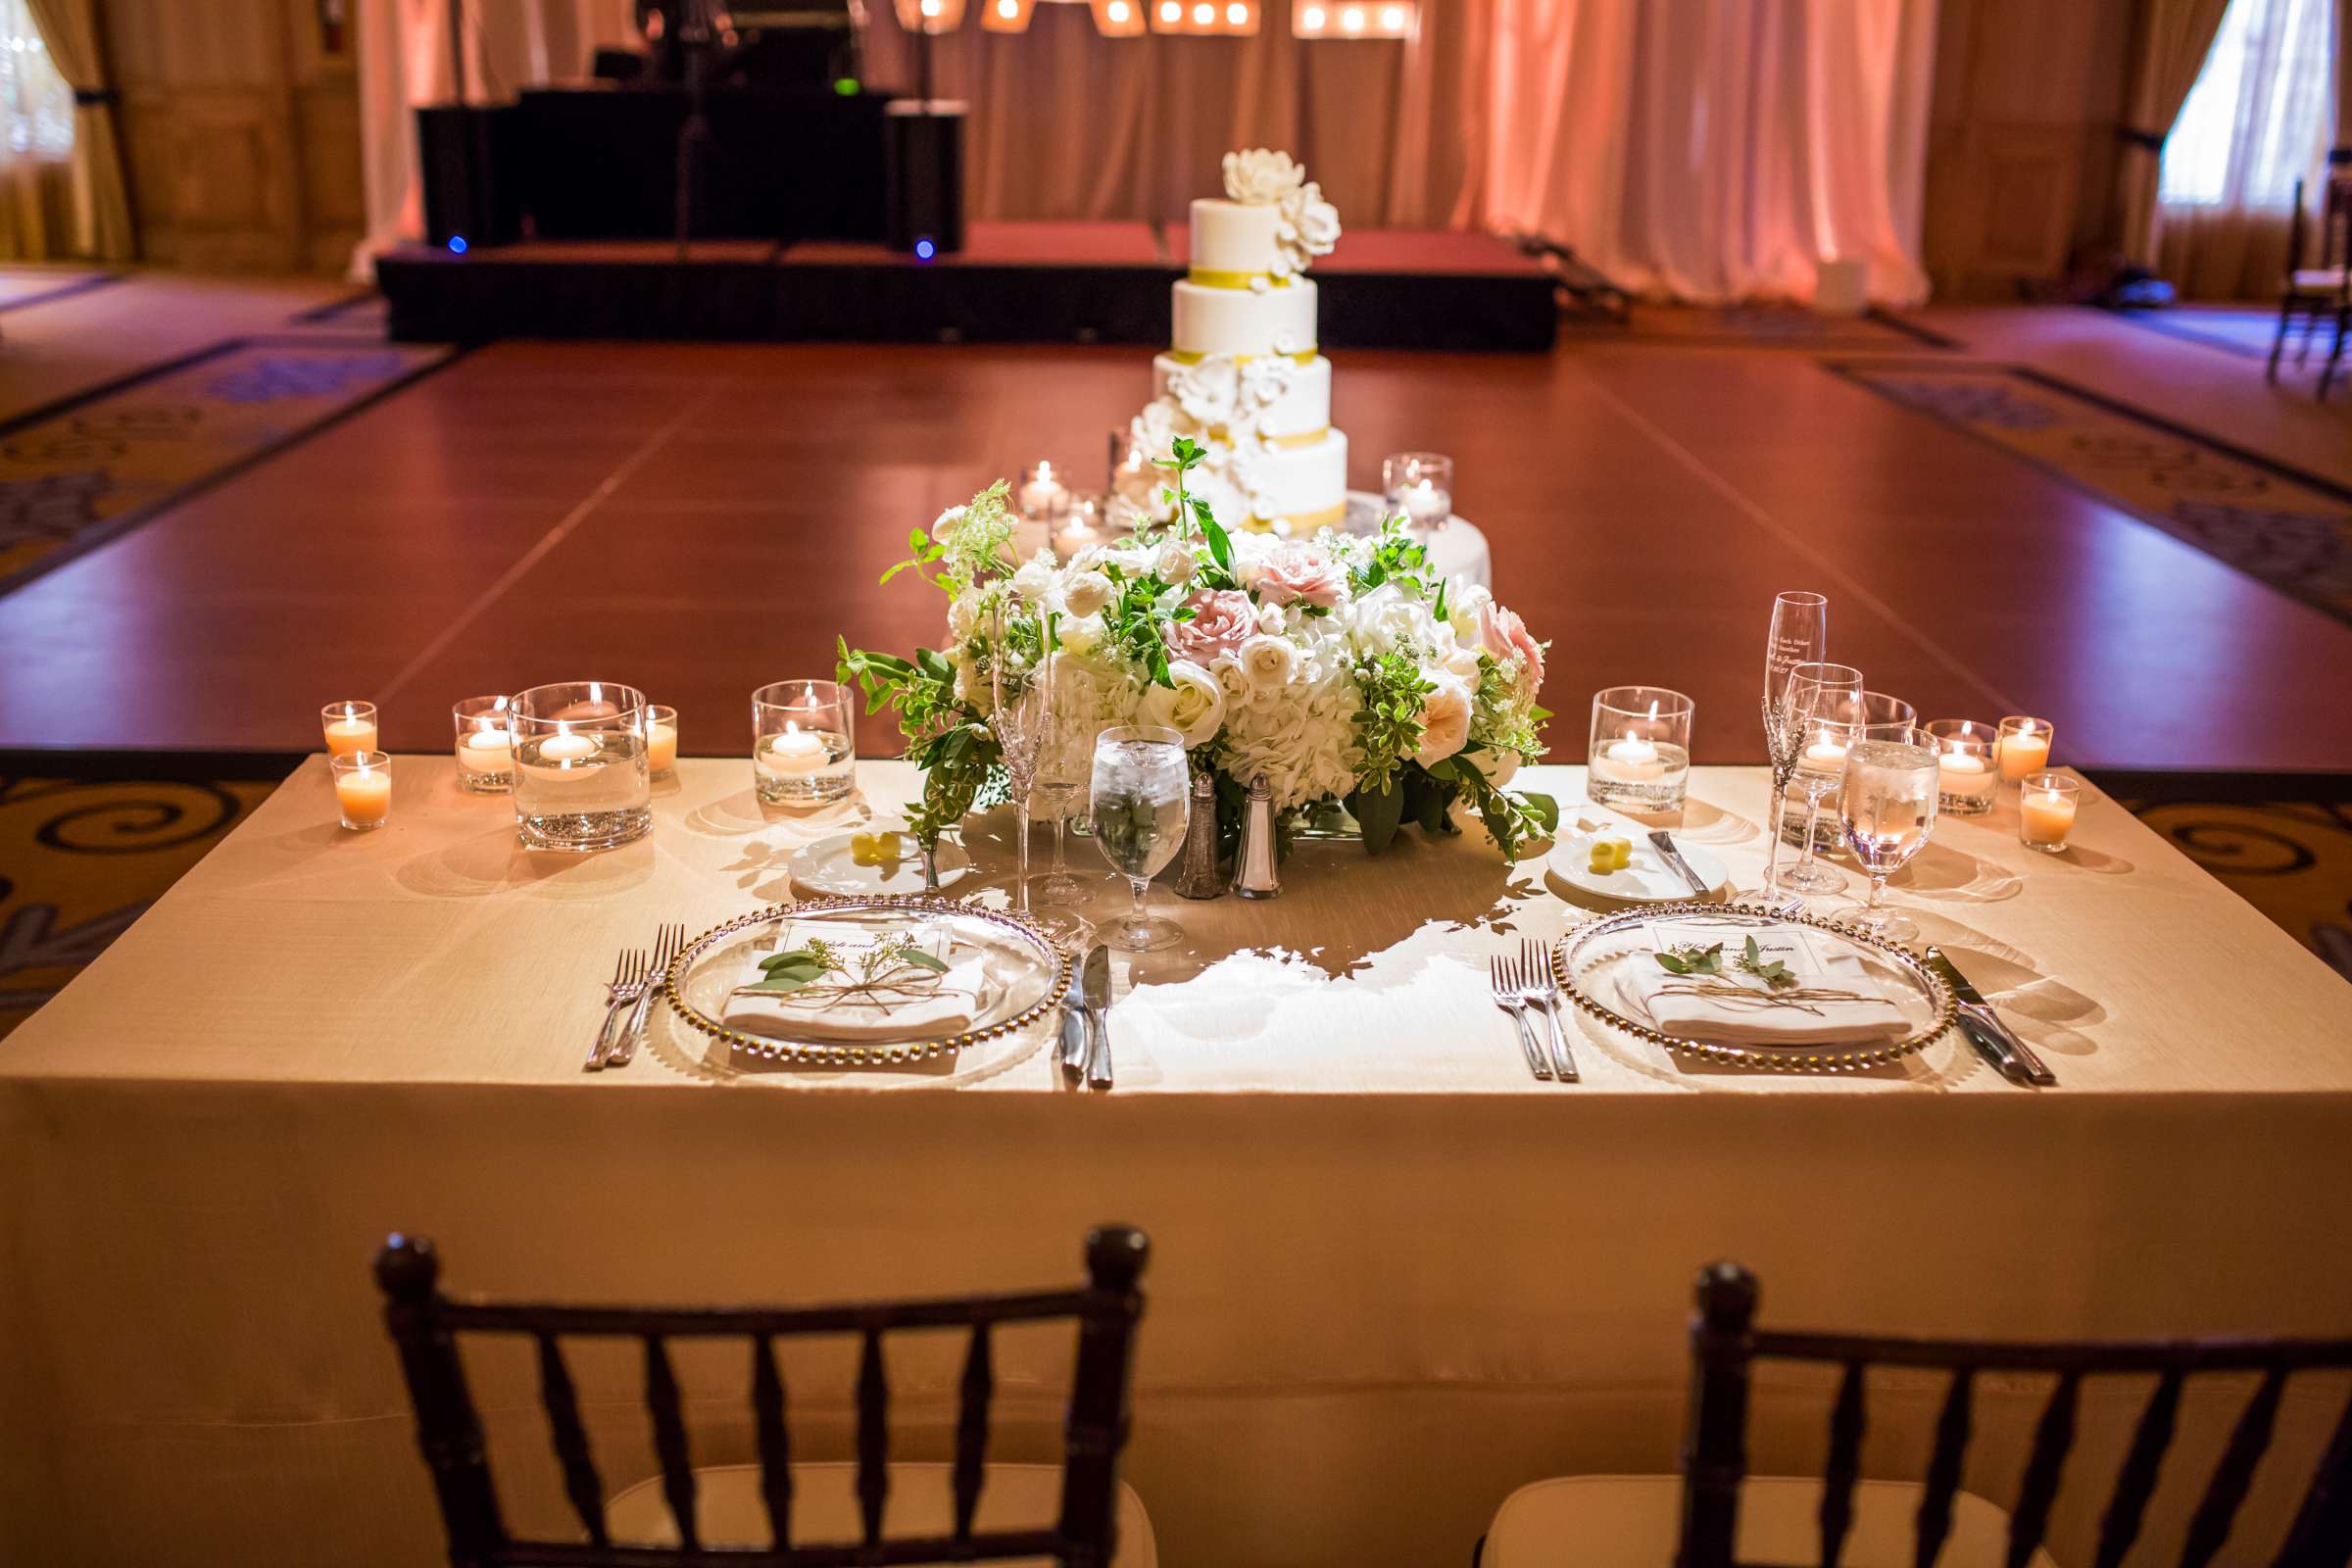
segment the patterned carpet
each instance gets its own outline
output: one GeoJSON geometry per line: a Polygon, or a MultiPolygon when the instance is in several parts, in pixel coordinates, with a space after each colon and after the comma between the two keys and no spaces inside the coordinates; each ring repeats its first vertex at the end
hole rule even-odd
{"type": "Polygon", "coordinates": [[[412,380],[452,358],[447,347],[388,344],[375,337],[308,335],[234,339],[0,425],[0,593],[152,516],[159,511],[412,380]]]}
{"type": "MultiPolygon", "coordinates": [[[[0,1038],[66,984],[276,787],[268,781],[105,781],[0,776],[0,1038]]],[[[2227,804],[2175,801],[2126,804],[2167,840],[2352,980],[2352,805],[2283,803],[2227,804]]]]}
{"type": "Polygon", "coordinates": [[[2221,443],[2025,368],[1963,362],[1824,362],[1827,368],[1911,410],[1967,431],[2157,526],[2243,572],[2352,623],[2352,491],[2221,443]]]}

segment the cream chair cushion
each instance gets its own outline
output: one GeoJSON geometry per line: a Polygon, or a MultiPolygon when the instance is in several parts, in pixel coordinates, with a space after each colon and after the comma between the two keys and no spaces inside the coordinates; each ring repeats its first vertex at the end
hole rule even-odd
{"type": "MultiPolygon", "coordinates": [[[[1678,1546],[1683,1485],[1679,1475],[1560,1477],[1524,1486],[1504,1500],[1488,1531],[1479,1568],[1668,1568],[1678,1546]]],[[[1819,1561],[1818,1510],[1824,1489],[1820,1480],[1749,1476],[1741,1492],[1736,1555],[1744,1563],[1811,1564],[1819,1561]]],[[[1914,1557],[1914,1521],[1924,1488],[1914,1483],[1861,1481],[1855,1489],[1853,1521],[1842,1561],[1846,1568],[1911,1568],[1914,1557]]],[[[1963,1491],[1954,1497],[1952,1527],[1938,1568],[2000,1568],[2010,1520],[2006,1512],[1980,1496],[1963,1491]]],[[[2031,1568],[2055,1568],[2047,1553],[2036,1551],[2031,1568]]]]}
{"type": "MultiPolygon", "coordinates": [[[[698,1533],[704,1545],[768,1546],[772,1534],[755,1464],[697,1468],[698,1533]]],[[[863,1538],[854,1462],[794,1463],[792,1534],[795,1544],[854,1543],[863,1538]]],[[[1058,1465],[987,1464],[974,1528],[979,1532],[1051,1527],[1058,1518],[1063,1472],[1058,1465]]],[[[889,1537],[947,1536],[953,1529],[952,1468],[946,1463],[893,1462],[883,1529],[889,1537]]],[[[678,1539],[657,1476],[628,1487],[607,1503],[608,1532],[614,1543],[675,1546],[678,1539]]],[[[1122,1482],[1118,1490],[1118,1538],[1112,1568],[1157,1568],[1152,1525],[1138,1495],[1122,1482]]],[[[1051,1568],[1047,1559],[1006,1559],[1022,1568],[1051,1568]]]]}
{"type": "Polygon", "coordinates": [[[2292,287],[2298,293],[2326,293],[2337,291],[2346,285],[2347,269],[2301,269],[2292,273],[2292,287]]]}

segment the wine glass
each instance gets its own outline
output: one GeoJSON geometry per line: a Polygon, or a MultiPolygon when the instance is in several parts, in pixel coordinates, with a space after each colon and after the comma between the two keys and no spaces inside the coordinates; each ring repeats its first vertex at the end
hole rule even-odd
{"type": "Polygon", "coordinates": [[[1000,595],[992,608],[989,665],[992,705],[989,725],[997,738],[1015,812],[1016,884],[1012,907],[1023,914],[1029,913],[1030,803],[1040,752],[1049,726],[1052,699],[1052,662],[1042,657],[1043,627],[1036,621],[1023,622],[1006,595],[1000,595]]]}
{"type": "Polygon", "coordinates": [[[1822,661],[1826,656],[1827,599],[1818,593],[1794,591],[1777,595],[1768,635],[1763,693],[1763,716],[1773,776],[1772,798],[1767,817],[1771,840],[1764,883],[1767,890],[1777,882],[1781,809],[1801,749],[1801,733],[1788,728],[1783,719],[1789,673],[1797,664],[1822,661]]]}
{"type": "Polygon", "coordinates": [[[1183,938],[1182,929],[1169,919],[1146,916],[1144,904],[1148,882],[1173,859],[1185,840],[1190,806],[1188,761],[1182,736],[1175,730],[1151,726],[1119,726],[1103,730],[1095,743],[1091,788],[1091,814],[1098,845],[1115,869],[1128,879],[1132,898],[1131,911],[1117,922],[1111,940],[1127,952],[1145,952],[1172,946],[1183,938]]]}
{"type": "Polygon", "coordinates": [[[1909,861],[1928,841],[1937,810],[1940,778],[1936,753],[1926,747],[1893,741],[1865,739],[1852,747],[1846,758],[1841,814],[1845,839],[1872,883],[1867,903],[1849,918],[1897,944],[1915,941],[1920,933],[1915,920],[1884,906],[1885,885],[1889,876],[1909,861]]]}
{"type": "MultiPolygon", "coordinates": [[[[1841,783],[1847,752],[1863,738],[1862,673],[1849,666],[1808,661],[1794,665],[1788,675],[1779,722],[1794,739],[1793,779],[1807,799],[1802,857],[1796,866],[1781,874],[1777,885],[1791,892],[1818,893],[1842,888],[1842,878],[1817,863],[1815,834],[1822,801],[1841,783]]],[[[1780,836],[1777,818],[1772,826],[1776,848],[1780,836]]]]}

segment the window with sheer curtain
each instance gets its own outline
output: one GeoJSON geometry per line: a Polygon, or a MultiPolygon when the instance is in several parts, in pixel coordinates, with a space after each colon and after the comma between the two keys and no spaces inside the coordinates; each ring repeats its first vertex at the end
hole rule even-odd
{"type": "Polygon", "coordinates": [[[0,163],[63,161],[71,156],[74,140],[74,95],[52,63],[24,0],[0,0],[0,163]]]}
{"type": "Polygon", "coordinates": [[[2159,198],[2166,207],[2281,212],[2291,206],[2298,177],[2316,182],[2323,170],[2333,119],[2332,75],[2335,0],[2231,0],[2204,66],[2164,147],[2159,198]]]}

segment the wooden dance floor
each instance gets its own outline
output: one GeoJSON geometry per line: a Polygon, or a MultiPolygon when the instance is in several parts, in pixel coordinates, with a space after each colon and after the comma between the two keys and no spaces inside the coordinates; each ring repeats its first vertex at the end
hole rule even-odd
{"type": "MultiPolygon", "coordinates": [[[[0,749],[314,750],[319,703],[347,696],[378,701],[395,750],[446,746],[452,699],[571,676],[624,679],[680,708],[686,751],[726,756],[748,743],[747,693],[767,679],[831,672],[835,639],[900,649],[940,636],[941,601],[917,583],[875,584],[915,523],[1043,455],[1084,476],[1148,390],[1148,361],[1134,348],[505,343],[465,355],[0,599],[0,749]]],[[[1697,760],[1758,760],[1758,654],[1773,591],[1817,587],[1833,600],[1832,653],[1932,716],[2054,718],[2062,760],[2090,767],[2215,770],[2352,770],[2352,630],[2032,463],[1882,395],[1791,345],[1680,344],[1634,334],[1534,356],[1338,355],[1335,407],[1357,487],[1374,486],[1383,452],[1427,447],[1458,458],[1458,506],[1491,535],[1496,586],[1551,645],[1554,755],[1582,758],[1587,694],[1608,683],[1663,683],[1695,696],[1697,760]]],[[[2210,351],[2119,324],[2126,356],[2189,356],[2232,372],[2259,431],[2260,376],[2210,351]]],[[[1998,358],[2017,358],[2024,327],[2013,312],[1983,318],[1998,358]]],[[[2328,429],[2299,413],[2302,446],[2327,464],[2328,429]]],[[[879,723],[858,738],[867,753],[894,749],[879,723]]],[[[1890,333],[1889,355],[1939,352],[1890,333]]]]}

